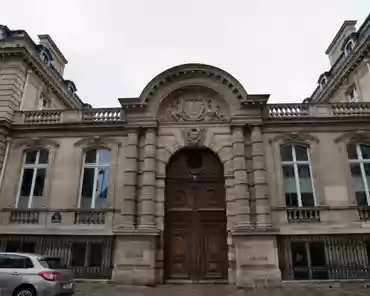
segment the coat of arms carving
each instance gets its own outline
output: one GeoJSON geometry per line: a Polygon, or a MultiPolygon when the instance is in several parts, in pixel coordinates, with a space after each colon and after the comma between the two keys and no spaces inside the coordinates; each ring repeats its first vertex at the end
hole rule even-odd
{"type": "Polygon", "coordinates": [[[184,129],[184,139],[185,145],[194,146],[202,145],[204,140],[205,133],[205,129],[203,128],[195,127],[197,128],[190,128],[184,129]]]}
{"type": "Polygon", "coordinates": [[[202,95],[188,95],[188,96],[177,98],[171,102],[166,111],[164,115],[164,121],[190,122],[191,121],[223,121],[226,119],[222,110],[219,104],[212,99],[203,97],[202,95]]]}

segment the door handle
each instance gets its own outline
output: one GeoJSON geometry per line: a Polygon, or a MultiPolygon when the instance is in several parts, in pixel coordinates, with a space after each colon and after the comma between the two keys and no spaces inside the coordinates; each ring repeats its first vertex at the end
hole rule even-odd
{"type": "Polygon", "coordinates": [[[19,273],[17,272],[13,272],[12,275],[19,275],[19,273]]]}

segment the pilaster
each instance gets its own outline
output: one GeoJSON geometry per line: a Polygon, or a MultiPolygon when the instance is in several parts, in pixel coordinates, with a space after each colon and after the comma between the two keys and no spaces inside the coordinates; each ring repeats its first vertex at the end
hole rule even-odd
{"type": "Polygon", "coordinates": [[[263,144],[262,131],[260,126],[253,126],[251,129],[251,141],[252,163],[252,170],[254,190],[255,194],[256,216],[256,226],[258,227],[267,228],[271,227],[271,208],[269,203],[268,194],[267,174],[266,170],[264,150],[263,144]]]}
{"type": "Polygon", "coordinates": [[[250,206],[250,196],[248,187],[247,164],[246,162],[244,130],[242,126],[237,126],[232,128],[232,137],[233,159],[234,184],[236,207],[236,222],[234,228],[247,228],[251,227],[250,206]]]}
{"type": "Polygon", "coordinates": [[[124,186],[124,190],[122,206],[121,210],[122,218],[122,223],[121,227],[128,229],[134,229],[135,221],[135,208],[137,185],[138,161],[138,130],[134,130],[128,134],[127,139],[127,143],[125,153],[125,159],[124,186]]]}
{"type": "Polygon", "coordinates": [[[144,164],[142,172],[142,188],[141,193],[139,197],[139,230],[149,230],[151,229],[156,230],[155,219],[155,205],[156,183],[156,140],[157,142],[156,128],[150,127],[145,130],[144,151],[144,164]]]}

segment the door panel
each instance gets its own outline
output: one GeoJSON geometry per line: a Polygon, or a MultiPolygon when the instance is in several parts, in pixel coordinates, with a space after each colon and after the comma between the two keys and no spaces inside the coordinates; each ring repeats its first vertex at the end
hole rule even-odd
{"type": "Polygon", "coordinates": [[[165,249],[166,255],[167,278],[178,279],[190,279],[190,270],[192,257],[191,250],[191,244],[192,238],[191,234],[192,226],[191,212],[185,211],[181,212],[169,212],[166,228],[168,240],[166,241],[167,245],[165,249]]]}
{"type": "Polygon", "coordinates": [[[183,151],[172,160],[167,168],[166,192],[165,233],[165,279],[174,279],[191,280],[195,282],[202,280],[227,279],[227,255],[225,187],[222,169],[222,165],[217,157],[211,151],[205,150],[202,153],[202,161],[196,162],[205,166],[197,168],[192,162],[191,168],[187,167],[192,155],[183,151]]]}

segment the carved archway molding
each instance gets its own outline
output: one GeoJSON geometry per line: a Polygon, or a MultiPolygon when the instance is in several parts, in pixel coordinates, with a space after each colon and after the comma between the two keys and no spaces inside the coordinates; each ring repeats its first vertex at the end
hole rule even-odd
{"type": "Polygon", "coordinates": [[[185,64],[173,67],[161,73],[151,80],[147,85],[142,92],[140,96],[140,102],[147,103],[155,97],[158,90],[161,87],[176,80],[188,78],[193,78],[206,77],[215,80],[229,88],[237,99],[241,101],[246,100],[247,96],[247,93],[244,88],[237,79],[225,71],[216,67],[208,65],[194,63],[196,64],[185,64]]]}
{"type": "Polygon", "coordinates": [[[87,137],[79,140],[74,143],[74,146],[77,147],[82,147],[84,148],[94,146],[104,146],[109,148],[113,148],[115,146],[121,146],[121,142],[118,141],[114,139],[107,137],[93,136],[91,137],[87,137]]]}
{"type": "Polygon", "coordinates": [[[314,143],[318,143],[319,139],[316,137],[312,135],[306,133],[290,132],[286,132],[288,133],[283,133],[276,136],[269,140],[270,144],[277,143],[277,144],[281,144],[291,142],[299,143],[304,144],[308,146],[314,143]]]}
{"type": "Polygon", "coordinates": [[[370,131],[361,130],[358,130],[354,131],[346,132],[341,135],[335,139],[335,142],[338,143],[342,143],[359,142],[363,142],[370,143],[370,131]]]}
{"type": "Polygon", "coordinates": [[[59,142],[53,139],[43,138],[29,138],[27,139],[14,139],[13,146],[13,148],[17,149],[21,147],[29,148],[34,147],[39,147],[52,148],[56,149],[60,146],[59,142]]]}

